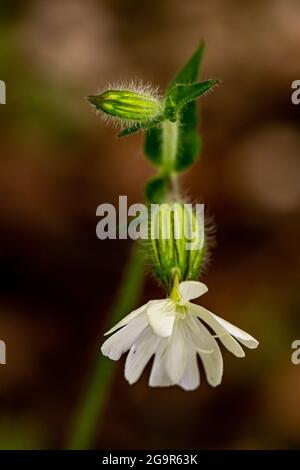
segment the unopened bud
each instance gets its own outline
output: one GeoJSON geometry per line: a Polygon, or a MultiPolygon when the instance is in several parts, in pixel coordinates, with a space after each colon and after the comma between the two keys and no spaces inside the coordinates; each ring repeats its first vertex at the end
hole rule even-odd
{"type": "Polygon", "coordinates": [[[128,90],[108,90],[99,95],[89,96],[88,98],[89,102],[95,106],[98,111],[101,111],[110,116],[129,122],[142,123],[154,120],[161,112],[162,107],[161,102],[158,97],[152,96],[147,87],[145,91],[140,92],[128,90]]]}

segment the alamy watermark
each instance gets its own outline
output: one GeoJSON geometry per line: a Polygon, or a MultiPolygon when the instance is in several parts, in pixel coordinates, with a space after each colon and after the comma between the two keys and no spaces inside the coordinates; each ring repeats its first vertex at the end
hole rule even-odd
{"type": "MultiPolygon", "coordinates": [[[[2,340],[0,340],[0,365],[6,364],[6,343],[2,340]]],[[[0,104],[6,104],[6,85],[4,81],[2,80],[0,80],[0,104]]]]}
{"type": "Polygon", "coordinates": [[[6,85],[4,81],[2,80],[0,80],[0,104],[6,104],[6,85]]]}
{"type": "Polygon", "coordinates": [[[293,91],[291,95],[291,100],[294,105],[299,105],[300,103],[300,80],[294,80],[292,83],[291,87],[293,91]]]}
{"type": "Polygon", "coordinates": [[[300,340],[294,340],[291,346],[291,347],[294,351],[292,352],[291,359],[292,364],[297,365],[299,365],[300,363],[300,340]]]}
{"type": "Polygon", "coordinates": [[[172,203],[166,203],[146,205],[139,203],[132,204],[128,207],[127,196],[121,194],[117,210],[113,204],[107,203],[100,204],[97,208],[96,213],[102,219],[97,223],[96,230],[96,235],[100,240],[109,239],[133,239],[150,240],[160,239],[167,240],[172,238],[176,240],[185,239],[185,249],[190,250],[202,249],[204,242],[204,204],[172,203]]]}
{"type": "Polygon", "coordinates": [[[6,343],[2,340],[0,340],[0,365],[2,365],[6,364],[6,343]]]}

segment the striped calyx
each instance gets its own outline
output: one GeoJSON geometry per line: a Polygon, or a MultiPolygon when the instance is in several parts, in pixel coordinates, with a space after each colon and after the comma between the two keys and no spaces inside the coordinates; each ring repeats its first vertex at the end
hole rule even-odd
{"type": "Polygon", "coordinates": [[[144,123],[152,120],[158,117],[161,112],[162,106],[160,101],[156,96],[152,96],[147,90],[144,92],[139,92],[128,90],[108,90],[101,94],[88,97],[89,102],[95,106],[98,111],[101,111],[112,117],[129,122],[144,123]]]}
{"type": "Polygon", "coordinates": [[[204,232],[204,222],[202,213],[196,213],[191,204],[185,204],[176,202],[152,205],[151,209],[151,216],[149,219],[149,240],[148,249],[149,255],[154,272],[159,279],[166,287],[170,294],[175,276],[180,283],[181,281],[197,279],[204,260],[205,247],[204,232]]]}

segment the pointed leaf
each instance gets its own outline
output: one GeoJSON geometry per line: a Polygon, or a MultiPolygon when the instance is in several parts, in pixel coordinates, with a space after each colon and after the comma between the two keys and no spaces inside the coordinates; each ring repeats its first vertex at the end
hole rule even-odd
{"type": "MultiPolygon", "coordinates": [[[[197,158],[202,148],[202,143],[198,131],[198,108],[195,100],[204,93],[208,91],[218,81],[210,80],[205,82],[195,83],[198,77],[199,69],[202,59],[204,48],[204,42],[202,41],[192,57],[176,76],[167,89],[165,103],[165,117],[171,121],[175,122],[178,117],[180,121],[179,130],[179,144],[176,158],[175,167],[176,171],[182,171],[189,167],[197,158]]],[[[145,143],[145,152],[150,160],[157,166],[162,166],[162,150],[161,146],[162,138],[162,129],[159,127],[147,131],[145,143]]],[[[153,194],[156,188],[163,187],[162,181],[153,180],[149,185],[148,191],[153,194]]]]}
{"type": "Polygon", "coordinates": [[[179,132],[180,132],[179,136],[180,146],[179,146],[176,158],[175,169],[179,172],[184,170],[194,163],[201,152],[202,146],[201,140],[199,135],[197,131],[197,112],[196,107],[194,101],[185,108],[185,116],[180,126],[179,132]]]}
{"type": "Polygon", "coordinates": [[[124,137],[137,132],[141,130],[143,128],[139,125],[136,125],[129,127],[120,132],[117,136],[118,137],[124,137]]]}
{"type": "Polygon", "coordinates": [[[177,85],[170,90],[167,96],[166,105],[166,113],[168,115],[174,111],[176,112],[185,105],[192,101],[193,101],[205,93],[218,83],[218,80],[209,80],[205,81],[191,84],[181,84],[177,85]]]}
{"type": "Polygon", "coordinates": [[[154,178],[148,182],[145,189],[146,195],[146,197],[149,203],[156,204],[162,203],[169,189],[169,184],[167,179],[163,176],[159,176],[154,178]]]}
{"type": "Polygon", "coordinates": [[[118,137],[124,137],[137,132],[144,129],[151,129],[156,127],[159,123],[163,121],[164,117],[165,116],[160,116],[154,120],[147,123],[136,125],[131,126],[125,129],[118,134],[118,137]]]}
{"type": "Polygon", "coordinates": [[[179,72],[171,83],[169,89],[173,87],[174,85],[179,84],[183,84],[192,83],[196,81],[198,77],[199,69],[202,58],[203,57],[204,47],[205,46],[204,41],[201,41],[197,49],[193,55],[186,64],[179,72]]]}
{"type": "Polygon", "coordinates": [[[146,132],[144,150],[147,156],[152,163],[157,166],[162,166],[162,149],[161,145],[162,141],[162,127],[154,127],[156,128],[148,129],[146,132]]]}
{"type": "MultiPolygon", "coordinates": [[[[182,108],[180,115],[180,133],[179,137],[180,143],[178,150],[175,167],[177,171],[182,171],[189,167],[197,158],[201,151],[202,143],[197,129],[198,123],[198,116],[197,105],[195,101],[192,101],[182,108]]],[[[198,48],[190,59],[177,75],[171,84],[169,90],[173,87],[179,84],[190,84],[196,82],[199,75],[199,71],[203,56],[205,45],[204,41],[201,41],[198,48]]]]}

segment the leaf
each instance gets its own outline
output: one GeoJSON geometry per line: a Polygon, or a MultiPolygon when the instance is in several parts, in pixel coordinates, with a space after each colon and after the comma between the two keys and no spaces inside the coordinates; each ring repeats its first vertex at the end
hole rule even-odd
{"type": "Polygon", "coordinates": [[[176,158],[175,166],[175,170],[179,172],[184,170],[194,163],[198,156],[201,152],[202,148],[202,143],[199,135],[195,128],[197,128],[197,111],[194,105],[196,103],[191,103],[192,106],[188,105],[185,111],[185,117],[184,121],[181,125],[179,131],[180,132],[179,137],[180,144],[178,150],[176,158]],[[196,121],[196,125],[193,124],[194,119],[196,121]],[[188,113],[190,121],[188,119],[188,113]]]}
{"type": "Polygon", "coordinates": [[[183,108],[180,114],[179,141],[180,142],[177,153],[175,167],[178,172],[186,169],[195,161],[201,152],[202,148],[201,139],[198,130],[198,116],[197,103],[193,100],[183,108]]]}
{"type": "Polygon", "coordinates": [[[127,136],[131,134],[135,133],[141,130],[142,129],[141,125],[135,125],[130,127],[129,127],[120,132],[117,137],[122,137],[127,136]]]}
{"type": "Polygon", "coordinates": [[[162,127],[155,127],[146,131],[144,150],[149,159],[154,165],[158,166],[162,166],[162,150],[161,146],[162,138],[162,127]]]}
{"type": "Polygon", "coordinates": [[[166,105],[166,114],[169,115],[169,107],[172,113],[174,108],[174,112],[178,112],[181,108],[190,102],[195,100],[205,93],[218,83],[218,80],[209,80],[205,81],[191,84],[180,84],[173,87],[169,92],[167,96],[166,105]]]}
{"type": "Polygon", "coordinates": [[[170,89],[177,84],[186,84],[195,82],[197,80],[199,71],[200,64],[202,59],[205,45],[204,41],[202,40],[198,47],[193,55],[186,64],[179,72],[171,83],[168,89],[170,89]]]}
{"type": "MultiPolygon", "coordinates": [[[[181,108],[179,116],[180,121],[179,134],[179,146],[176,158],[175,169],[179,172],[184,170],[190,166],[197,158],[201,152],[202,148],[202,142],[198,130],[198,110],[196,101],[191,101],[186,104],[181,108]]],[[[172,96],[173,92],[175,100],[178,100],[183,90],[177,86],[183,84],[190,85],[196,82],[198,78],[200,65],[203,57],[204,47],[205,45],[203,40],[191,58],[174,79],[168,89],[168,94],[172,96]]],[[[176,120],[176,111],[169,101],[169,109],[170,117],[176,120]]],[[[195,92],[195,88],[191,91],[195,92]]]]}
{"type": "MultiPolygon", "coordinates": [[[[178,73],[169,85],[167,90],[167,94],[175,86],[178,84],[187,84],[195,82],[198,77],[199,68],[202,58],[204,50],[204,41],[201,41],[195,52],[182,69],[178,73]]],[[[155,128],[147,131],[145,141],[145,152],[151,162],[155,165],[159,166],[162,162],[161,144],[162,140],[162,128],[155,128]]],[[[191,109],[195,107],[195,118],[196,116],[196,107],[192,104],[187,112],[187,116],[191,114],[191,109]]],[[[185,123],[185,117],[184,119],[185,112],[182,112],[182,121],[183,127],[185,123]]],[[[189,161],[193,162],[193,158],[190,155],[189,161]]],[[[188,148],[185,153],[190,153],[188,148]]],[[[198,136],[193,140],[199,140],[198,136]]],[[[192,146],[195,153],[195,145],[192,146]]],[[[193,139],[190,135],[189,141],[193,139]]],[[[195,126],[198,125],[196,121],[195,126]]],[[[179,167],[182,166],[180,162],[179,167]]],[[[188,161],[187,157],[185,161],[188,161]]]]}
{"type": "Polygon", "coordinates": [[[147,184],[145,190],[146,196],[149,203],[156,204],[161,203],[164,199],[169,190],[169,184],[167,179],[163,176],[159,176],[150,180],[147,184]]]}
{"type": "Polygon", "coordinates": [[[154,120],[148,122],[143,124],[137,124],[129,127],[125,129],[118,134],[118,137],[124,137],[137,132],[144,129],[151,129],[156,127],[159,123],[163,121],[164,117],[165,116],[161,115],[159,117],[154,120]]]}
{"type": "MultiPolygon", "coordinates": [[[[204,49],[204,43],[202,40],[199,46],[193,55],[172,81],[166,91],[164,117],[173,122],[179,119],[180,123],[179,128],[179,144],[176,157],[175,166],[175,170],[179,172],[184,170],[190,166],[198,157],[202,149],[202,143],[198,131],[198,113],[196,99],[207,91],[217,83],[217,80],[209,80],[196,83],[198,76],[204,49]]],[[[155,127],[146,132],[145,145],[145,152],[150,161],[158,167],[162,167],[163,163],[161,143],[162,143],[162,127],[155,127]]],[[[160,184],[158,181],[152,185],[160,184]]]]}

